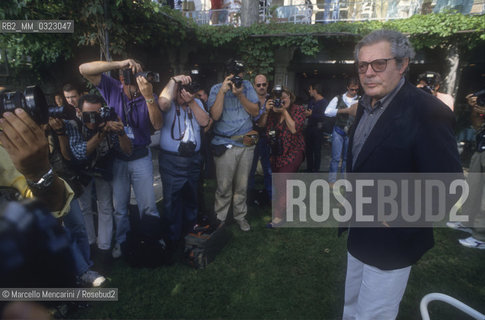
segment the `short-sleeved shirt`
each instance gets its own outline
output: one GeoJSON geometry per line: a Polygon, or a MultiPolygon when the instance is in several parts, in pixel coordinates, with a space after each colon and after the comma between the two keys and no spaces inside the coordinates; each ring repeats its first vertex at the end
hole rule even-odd
{"type": "MultiPolygon", "coordinates": [[[[225,93],[222,114],[220,119],[214,123],[214,132],[215,136],[211,143],[215,145],[228,144],[243,147],[242,143],[234,141],[227,137],[243,135],[252,130],[253,125],[251,115],[246,111],[238,98],[230,90],[225,93]]],[[[250,102],[257,104],[259,100],[256,92],[250,82],[244,79],[243,84],[243,93],[250,102]]],[[[208,101],[209,109],[210,110],[214,104],[218,93],[223,83],[220,83],[213,86],[211,89],[208,101]]]]}
{"type": "MultiPolygon", "coordinates": [[[[125,126],[129,125],[133,131],[134,137],[133,143],[135,148],[138,146],[146,146],[150,144],[152,127],[148,111],[148,107],[143,96],[139,96],[130,101],[124,93],[122,82],[102,74],[100,83],[97,87],[109,107],[114,108],[116,112],[123,122],[125,126]],[[125,104],[129,117],[125,116],[124,105],[125,104]]],[[[154,95],[155,102],[159,99],[154,95]]]]}
{"type": "Polygon", "coordinates": [[[271,112],[268,117],[267,124],[267,133],[271,130],[275,130],[281,139],[283,149],[283,153],[278,156],[271,156],[271,162],[273,167],[279,168],[287,165],[291,163],[295,160],[297,155],[305,150],[305,142],[303,134],[303,127],[305,120],[305,110],[302,106],[296,105],[292,105],[288,111],[295,124],[296,134],[291,133],[287,126],[285,121],[279,122],[279,117],[277,113],[271,112]]]}
{"type": "MultiPolygon", "coordinates": [[[[178,152],[179,146],[186,129],[186,121],[191,124],[192,130],[195,137],[196,148],[195,151],[199,151],[201,146],[201,134],[200,136],[201,129],[193,113],[191,121],[188,113],[189,107],[185,110],[181,107],[179,108],[180,114],[177,116],[176,105],[172,100],[170,109],[166,112],[163,113],[163,126],[160,132],[160,146],[162,150],[173,152],[178,152]],[[172,131],[173,133],[173,139],[172,136],[172,131]]],[[[200,108],[205,112],[202,102],[198,99],[194,99],[200,108]]]]}

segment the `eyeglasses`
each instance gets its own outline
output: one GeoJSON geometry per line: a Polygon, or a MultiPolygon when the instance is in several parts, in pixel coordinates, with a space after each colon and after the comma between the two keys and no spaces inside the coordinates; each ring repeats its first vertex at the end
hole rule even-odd
{"type": "Polygon", "coordinates": [[[259,88],[260,87],[266,87],[267,85],[267,83],[258,83],[255,85],[259,88]]]}
{"type": "Polygon", "coordinates": [[[348,91],[355,92],[357,92],[359,89],[358,88],[356,89],[349,88],[348,91]]]}
{"type": "Polygon", "coordinates": [[[363,74],[367,72],[368,68],[370,64],[374,72],[382,72],[386,70],[387,64],[389,60],[397,59],[394,56],[393,58],[381,59],[377,59],[370,62],[359,61],[357,65],[358,73],[363,74]]]}

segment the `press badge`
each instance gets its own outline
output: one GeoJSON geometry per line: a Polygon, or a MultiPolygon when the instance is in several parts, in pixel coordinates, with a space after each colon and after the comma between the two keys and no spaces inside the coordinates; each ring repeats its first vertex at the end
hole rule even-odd
{"type": "Polygon", "coordinates": [[[124,126],[124,129],[126,134],[128,138],[133,140],[134,139],[134,135],[131,127],[127,126],[124,126]]]}

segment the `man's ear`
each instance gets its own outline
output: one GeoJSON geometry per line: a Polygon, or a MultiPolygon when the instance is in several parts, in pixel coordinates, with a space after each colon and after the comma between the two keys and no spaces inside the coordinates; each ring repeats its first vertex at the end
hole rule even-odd
{"type": "Polygon", "coordinates": [[[403,75],[407,69],[407,68],[409,64],[409,58],[404,58],[402,62],[402,65],[399,72],[400,72],[401,75],[403,75]]]}

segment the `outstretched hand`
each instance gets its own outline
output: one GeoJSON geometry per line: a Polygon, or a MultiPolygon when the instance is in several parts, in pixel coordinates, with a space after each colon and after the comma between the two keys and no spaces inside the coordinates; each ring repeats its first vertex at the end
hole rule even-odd
{"type": "Polygon", "coordinates": [[[50,167],[48,155],[48,141],[42,128],[34,122],[30,116],[23,109],[16,109],[15,113],[7,112],[3,114],[3,118],[0,118],[0,126],[3,130],[0,133],[0,142],[8,153],[16,169],[29,180],[38,181],[43,175],[49,171],[50,167]]]}

